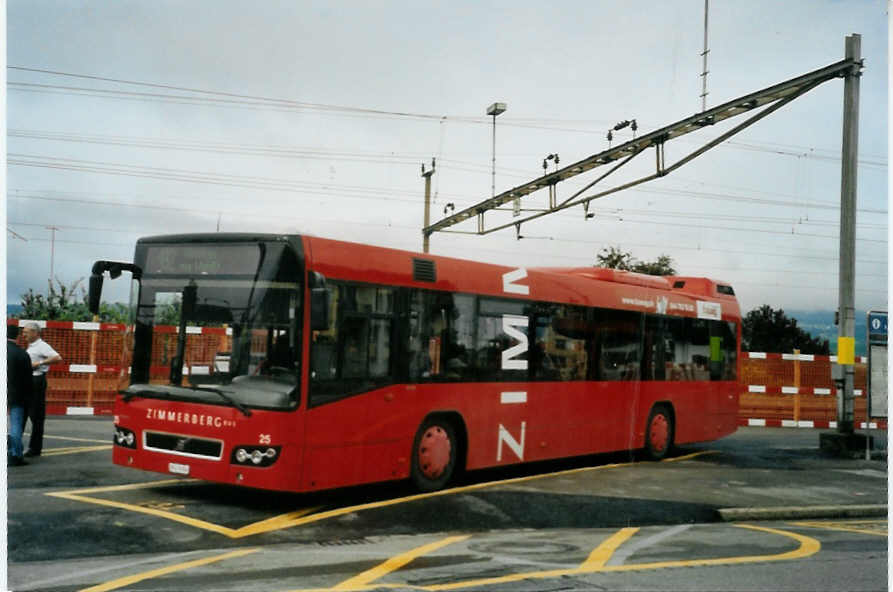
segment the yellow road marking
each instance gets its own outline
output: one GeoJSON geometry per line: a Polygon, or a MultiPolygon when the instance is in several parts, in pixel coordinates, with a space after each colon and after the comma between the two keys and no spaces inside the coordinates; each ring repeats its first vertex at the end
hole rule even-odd
{"type": "Polygon", "coordinates": [[[887,520],[880,520],[872,521],[861,520],[857,521],[815,522],[806,521],[790,522],[789,524],[793,525],[842,531],[873,535],[886,537],[888,533],[886,526],[887,520]],[[856,526],[867,524],[884,524],[886,527],[881,530],[870,530],[857,528],[856,526]]]}
{"type": "Polygon", "coordinates": [[[221,555],[190,561],[121,578],[102,584],[80,590],[79,592],[106,592],[149,579],[176,572],[250,554],[259,551],[259,548],[253,548],[228,552],[221,555]]]}
{"type": "MultiPolygon", "coordinates": [[[[708,566],[790,560],[805,558],[817,553],[821,548],[821,544],[816,539],[795,533],[766,527],[736,524],[737,527],[766,532],[794,539],[800,543],[797,549],[783,553],[769,555],[747,556],[658,562],[612,566],[586,561],[579,568],[574,568],[512,574],[503,576],[425,586],[414,586],[415,589],[430,591],[463,589],[510,583],[531,579],[553,579],[562,577],[596,573],[635,571],[682,567],[708,566]]],[[[401,585],[379,585],[367,588],[377,587],[409,587],[401,585]]],[[[612,536],[619,538],[623,530],[612,536]]],[[[307,590],[296,590],[292,592],[310,592],[307,590]]]]}
{"type": "Polygon", "coordinates": [[[71,437],[44,435],[44,439],[53,439],[75,441],[81,442],[100,443],[110,443],[112,439],[111,432],[108,439],[102,440],[94,439],[90,439],[71,437]]]}
{"type": "Polygon", "coordinates": [[[579,567],[585,570],[601,568],[606,565],[618,547],[640,530],[638,527],[622,529],[600,544],[579,567]]]}
{"type": "Polygon", "coordinates": [[[169,480],[128,486],[117,486],[106,488],[96,488],[72,492],[52,492],[45,495],[66,499],[121,509],[156,516],[205,530],[218,533],[231,538],[241,538],[291,526],[295,520],[317,509],[313,507],[306,508],[267,519],[235,529],[157,508],[138,505],[82,495],[81,492],[94,492],[144,488],[163,484],[182,483],[182,480],[169,480]]]}
{"type": "Polygon", "coordinates": [[[104,450],[108,450],[112,448],[112,445],[71,447],[48,449],[41,454],[44,456],[50,456],[71,454],[104,450]]]}
{"type": "MultiPolygon", "coordinates": [[[[594,471],[633,466],[641,463],[629,462],[577,468],[550,473],[486,482],[428,493],[418,494],[376,502],[372,502],[310,514],[315,508],[281,515],[262,522],[267,523],[267,527],[259,527],[257,523],[236,530],[180,515],[124,503],[87,497],[83,494],[144,488],[176,483],[180,484],[196,482],[196,480],[178,479],[108,487],[99,487],[63,492],[47,493],[47,495],[145,513],[154,513],[159,516],[235,538],[281,529],[299,526],[357,512],[391,506],[430,498],[474,491],[501,485],[509,485],[542,479],[594,471]]],[[[678,459],[682,460],[696,456],[715,453],[717,451],[701,451],[678,459]]]]}
{"type": "Polygon", "coordinates": [[[319,507],[310,507],[277,516],[242,527],[233,531],[230,538],[240,538],[275,530],[279,530],[293,526],[295,521],[304,516],[319,509],[319,507]]]}
{"type": "Polygon", "coordinates": [[[430,553],[448,545],[468,539],[471,535],[454,536],[418,547],[389,559],[377,566],[349,579],[344,581],[332,588],[332,590],[342,591],[349,590],[360,590],[372,582],[404,566],[420,556],[430,553]]]}
{"type": "Polygon", "coordinates": [[[737,527],[770,533],[791,538],[799,542],[799,548],[783,553],[770,555],[745,556],[692,560],[685,560],[614,566],[607,566],[599,571],[630,571],[646,569],[658,569],[668,567],[683,567],[740,564],[747,563],[771,561],[782,561],[806,558],[816,553],[821,549],[821,543],[814,538],[788,531],[759,526],[742,524],[733,524],[737,527]]]}
{"type": "Polygon", "coordinates": [[[46,493],[46,495],[66,499],[132,511],[164,518],[191,526],[210,531],[227,536],[232,536],[233,529],[197,519],[167,511],[120,502],[98,498],[93,498],[65,492],[46,493]]]}
{"type": "Polygon", "coordinates": [[[701,451],[678,457],[669,458],[665,458],[660,462],[674,462],[687,460],[701,456],[706,455],[717,454],[721,451],[713,450],[709,450],[707,451],[701,451]]]}
{"type": "Polygon", "coordinates": [[[156,487],[159,486],[194,483],[198,481],[194,479],[166,479],[166,480],[143,482],[113,486],[104,486],[74,490],[63,492],[46,493],[46,495],[59,497],[59,494],[74,494],[79,495],[92,493],[131,490],[156,487]]]}

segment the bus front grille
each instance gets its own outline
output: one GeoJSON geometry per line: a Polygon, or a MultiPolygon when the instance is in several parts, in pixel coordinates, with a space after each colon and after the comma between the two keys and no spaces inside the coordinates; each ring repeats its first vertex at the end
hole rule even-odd
{"type": "Polygon", "coordinates": [[[206,439],[182,435],[154,432],[144,432],[144,444],[146,449],[188,456],[218,460],[222,457],[223,441],[206,439]]]}

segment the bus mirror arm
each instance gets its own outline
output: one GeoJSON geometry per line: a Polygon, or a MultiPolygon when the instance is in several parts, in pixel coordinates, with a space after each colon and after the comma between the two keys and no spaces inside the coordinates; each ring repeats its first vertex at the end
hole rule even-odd
{"type": "Polygon", "coordinates": [[[99,309],[104,276],[103,275],[107,270],[111,279],[118,279],[124,270],[132,273],[134,279],[140,280],[142,273],[142,269],[138,266],[132,263],[107,261],[101,260],[94,263],[89,281],[89,287],[88,304],[90,312],[95,315],[99,313],[99,309]]]}
{"type": "Polygon", "coordinates": [[[95,315],[99,314],[99,310],[103,281],[103,275],[93,273],[89,279],[89,289],[88,304],[90,312],[95,315]]]}

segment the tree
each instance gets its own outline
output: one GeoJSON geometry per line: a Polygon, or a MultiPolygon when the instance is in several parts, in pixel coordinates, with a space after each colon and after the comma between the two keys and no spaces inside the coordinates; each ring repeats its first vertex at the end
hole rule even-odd
{"type": "Polygon", "coordinates": [[[598,253],[596,263],[597,267],[630,271],[632,270],[633,260],[631,253],[627,252],[621,251],[619,247],[611,247],[604,248],[598,253]]]}
{"type": "MultiPolygon", "coordinates": [[[[83,277],[67,286],[58,279],[48,281],[48,291],[46,296],[31,289],[21,297],[22,311],[16,318],[44,320],[81,321],[92,321],[93,316],[88,307],[86,290],[82,285],[83,277]]],[[[105,302],[100,305],[99,317],[101,322],[129,323],[129,308],[126,304],[105,302]]]]}
{"type": "Polygon", "coordinates": [[[830,346],[827,339],[815,338],[807,332],[797,326],[796,319],[787,317],[782,309],[774,310],[770,305],[764,305],[747,313],[742,323],[742,349],[746,351],[765,351],[786,353],[798,349],[802,353],[807,354],[830,355],[830,346]]]}
{"type": "Polygon", "coordinates": [[[658,276],[675,275],[676,271],[673,266],[673,260],[669,255],[661,254],[655,261],[640,261],[634,258],[630,252],[623,251],[618,247],[611,246],[602,249],[597,255],[596,266],[606,268],[622,270],[658,276]]]}
{"type": "Polygon", "coordinates": [[[633,267],[632,271],[650,275],[663,276],[676,275],[676,271],[673,266],[673,262],[671,257],[662,253],[656,260],[649,262],[646,261],[636,262],[633,267]]]}

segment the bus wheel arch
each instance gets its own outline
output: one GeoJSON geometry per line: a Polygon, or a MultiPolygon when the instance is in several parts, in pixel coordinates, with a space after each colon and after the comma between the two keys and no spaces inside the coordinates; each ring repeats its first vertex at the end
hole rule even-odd
{"type": "Polygon", "coordinates": [[[422,491],[435,491],[441,489],[464,469],[467,446],[467,431],[463,418],[456,412],[431,412],[421,423],[416,433],[412,447],[410,475],[415,486],[422,491]]]}
{"type": "Polygon", "coordinates": [[[676,422],[675,411],[671,403],[666,401],[662,401],[653,404],[648,416],[645,427],[645,453],[652,460],[660,460],[666,457],[673,447],[674,442],[676,422]]]}

